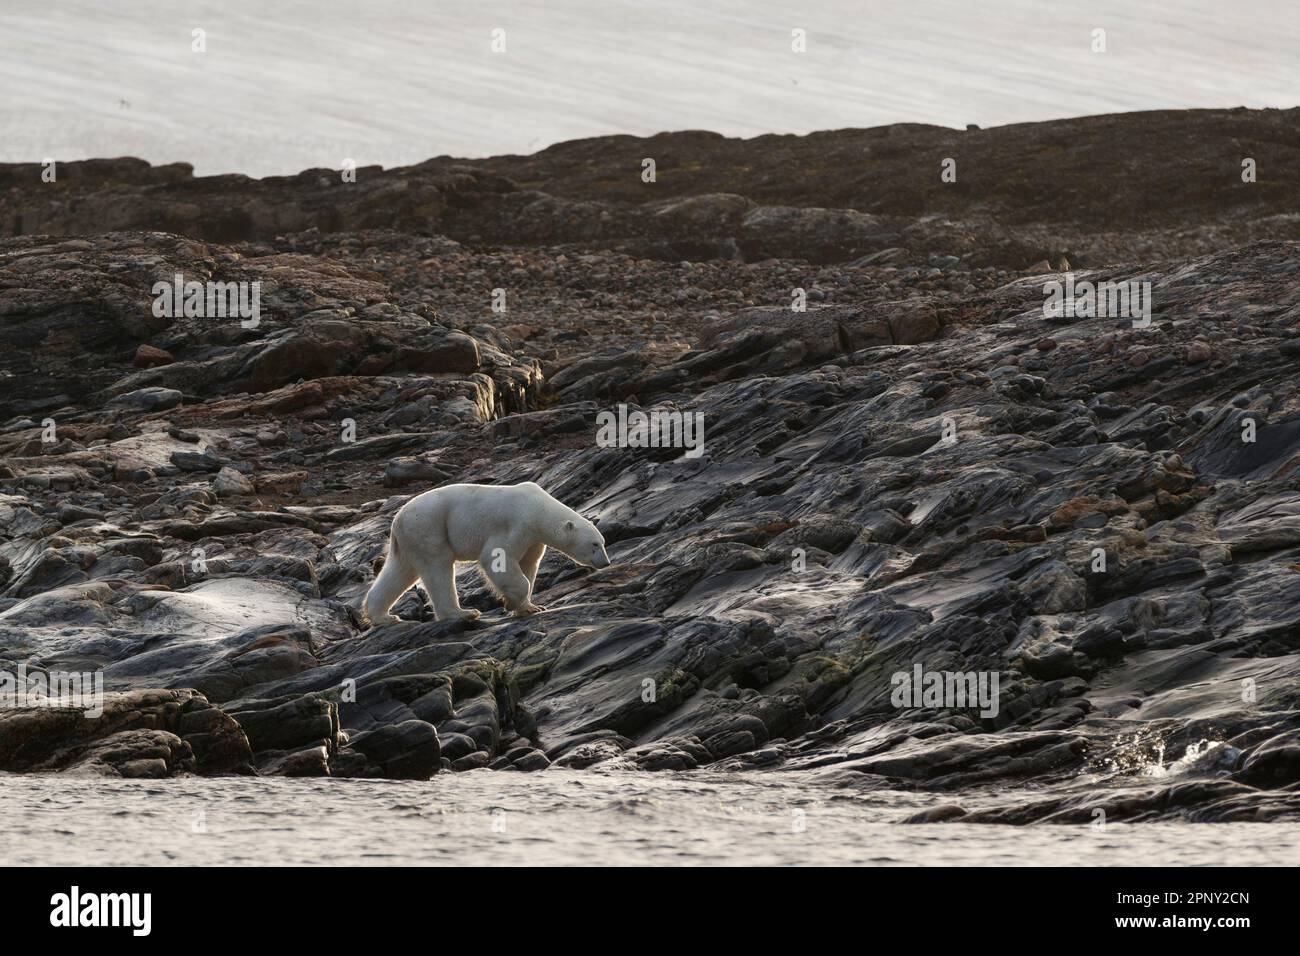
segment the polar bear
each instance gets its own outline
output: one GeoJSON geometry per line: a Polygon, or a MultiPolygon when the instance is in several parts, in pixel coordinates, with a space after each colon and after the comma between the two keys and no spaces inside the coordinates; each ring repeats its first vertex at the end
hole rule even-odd
{"type": "Polygon", "coordinates": [[[593,523],[558,501],[533,481],[513,485],[452,484],[423,493],[408,501],[393,518],[385,564],[365,597],[364,612],[374,627],[400,620],[388,612],[397,599],[420,578],[433,604],[436,620],[479,617],[479,612],[460,607],[455,584],[455,562],[477,561],[487,583],[517,617],[544,610],[530,601],[538,566],[548,546],[586,567],[603,568],[609,565],[604,539],[593,523]]]}

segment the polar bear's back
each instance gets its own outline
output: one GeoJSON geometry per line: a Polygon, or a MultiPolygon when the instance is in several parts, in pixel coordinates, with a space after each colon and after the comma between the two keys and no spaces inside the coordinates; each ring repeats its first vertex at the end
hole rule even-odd
{"type": "Polygon", "coordinates": [[[439,554],[450,550],[461,561],[478,560],[489,541],[508,539],[536,540],[538,526],[553,519],[553,506],[565,507],[533,482],[512,485],[451,484],[415,496],[399,510],[393,522],[393,533],[400,538],[404,552],[439,554]]]}

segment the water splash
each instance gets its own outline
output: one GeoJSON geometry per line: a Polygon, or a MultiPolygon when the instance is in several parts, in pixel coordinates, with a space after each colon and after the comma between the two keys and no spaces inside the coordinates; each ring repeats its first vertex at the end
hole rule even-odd
{"type": "Polygon", "coordinates": [[[1192,775],[1204,775],[1225,776],[1233,771],[1241,754],[1240,750],[1223,742],[1203,738],[1188,745],[1182,755],[1166,764],[1167,739],[1163,736],[1135,734],[1127,743],[1122,737],[1116,748],[1101,761],[1100,771],[1123,775],[1162,779],[1192,775]]]}

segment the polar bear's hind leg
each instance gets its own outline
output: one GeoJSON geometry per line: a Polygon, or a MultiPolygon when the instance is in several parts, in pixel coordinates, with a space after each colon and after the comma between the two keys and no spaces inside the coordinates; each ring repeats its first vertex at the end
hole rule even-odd
{"type": "Polygon", "coordinates": [[[462,609],[459,603],[455,580],[455,560],[450,556],[432,561],[420,571],[419,575],[433,605],[436,620],[441,621],[452,619],[475,619],[479,617],[479,611],[472,609],[462,609]]]}

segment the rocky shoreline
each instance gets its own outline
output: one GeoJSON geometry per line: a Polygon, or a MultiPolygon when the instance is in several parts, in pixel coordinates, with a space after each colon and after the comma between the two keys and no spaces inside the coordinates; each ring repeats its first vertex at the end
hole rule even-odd
{"type": "Polygon", "coordinates": [[[1300,112],[1232,110],[1111,116],[963,132],[914,126],[737,141],[699,132],[578,141],[526,156],[359,170],[353,183],[326,169],[258,181],[116,159],[63,164],[50,184],[37,164],[0,168],[0,670],[101,671],[109,694],[99,717],[53,708],[0,710],[0,771],[62,770],[136,776],[230,773],[416,778],[478,768],[797,769],[851,791],[922,789],[951,793],[953,802],[917,821],[1015,822],[1300,819],[1300,283],[1300,112]],[[407,622],[367,630],[359,615],[393,513],[411,495],[448,481],[534,482],[601,524],[614,565],[592,573],[548,554],[537,579],[541,615],[507,618],[470,569],[460,579],[461,602],[484,613],[477,622],[435,623],[415,590],[393,610],[407,622]],[[1067,270],[1088,281],[1150,282],[1153,322],[1043,315],[1044,285],[1067,270]],[[598,447],[595,415],[620,405],[703,414],[706,450],[598,447]],[[260,284],[260,320],[155,314],[153,286],[174,277],[260,284]],[[999,708],[895,706],[891,675],[926,669],[999,675],[999,708]],[[1005,804],[968,812],[961,794],[1007,791],[1005,804]],[[958,183],[941,184],[938,161],[958,157],[958,183]],[[1241,156],[1259,160],[1259,183],[1240,182],[1241,156]],[[658,158],[657,182],[640,179],[645,156],[658,158]]]}

